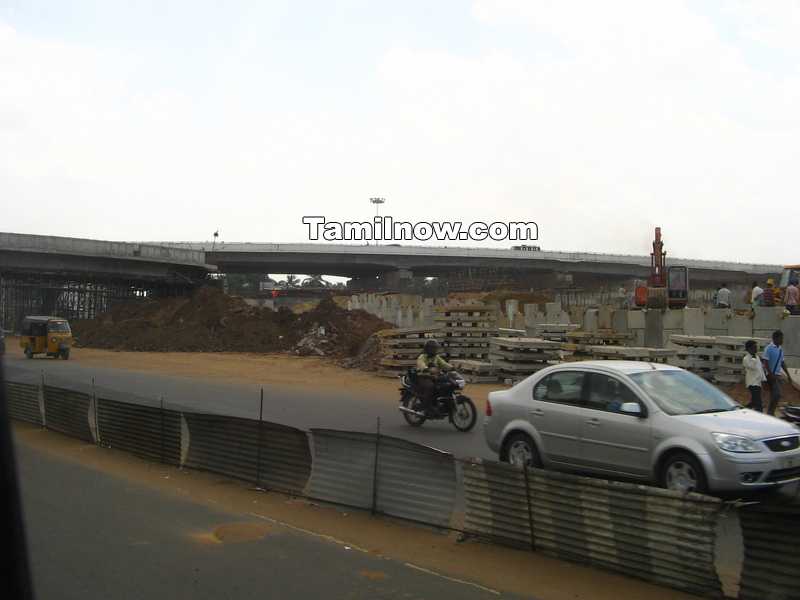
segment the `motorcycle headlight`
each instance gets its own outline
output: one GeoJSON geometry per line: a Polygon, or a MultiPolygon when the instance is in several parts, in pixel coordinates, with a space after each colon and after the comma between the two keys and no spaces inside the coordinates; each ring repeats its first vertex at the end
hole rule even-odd
{"type": "Polygon", "coordinates": [[[464,379],[458,379],[457,378],[456,383],[458,389],[464,389],[466,383],[464,379]]]}
{"type": "Polygon", "coordinates": [[[760,451],[755,442],[747,438],[737,435],[722,433],[711,433],[712,437],[720,449],[730,452],[743,453],[754,453],[760,451]]]}

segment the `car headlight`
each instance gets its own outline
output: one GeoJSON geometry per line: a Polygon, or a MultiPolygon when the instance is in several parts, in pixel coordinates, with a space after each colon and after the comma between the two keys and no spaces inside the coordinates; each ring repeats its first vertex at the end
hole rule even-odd
{"type": "Polygon", "coordinates": [[[744,437],[736,435],[723,433],[712,433],[711,435],[719,448],[728,452],[745,453],[753,453],[761,451],[754,441],[744,437]]]}

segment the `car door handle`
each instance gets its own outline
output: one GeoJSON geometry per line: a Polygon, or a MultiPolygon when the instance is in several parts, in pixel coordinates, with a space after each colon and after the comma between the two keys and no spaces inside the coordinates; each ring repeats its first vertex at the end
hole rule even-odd
{"type": "Polygon", "coordinates": [[[544,416],[544,411],[541,409],[534,409],[530,411],[531,414],[535,416],[544,416]]]}
{"type": "Polygon", "coordinates": [[[587,424],[591,426],[597,426],[600,424],[600,420],[596,418],[592,418],[587,420],[586,423],[587,424]]]}

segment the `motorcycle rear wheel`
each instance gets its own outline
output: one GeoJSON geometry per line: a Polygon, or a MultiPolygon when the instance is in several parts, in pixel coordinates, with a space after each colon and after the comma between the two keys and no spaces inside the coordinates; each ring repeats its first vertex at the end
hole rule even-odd
{"type": "Polygon", "coordinates": [[[454,427],[459,431],[464,432],[468,432],[475,426],[477,419],[477,411],[475,406],[471,399],[465,396],[461,395],[457,397],[450,419],[454,427]]]}
{"type": "MultiPolygon", "coordinates": [[[[422,412],[422,401],[412,394],[403,394],[402,406],[418,412],[422,412]]],[[[418,416],[404,411],[402,411],[403,417],[410,426],[415,427],[419,427],[426,421],[426,417],[422,416],[418,416]]]]}

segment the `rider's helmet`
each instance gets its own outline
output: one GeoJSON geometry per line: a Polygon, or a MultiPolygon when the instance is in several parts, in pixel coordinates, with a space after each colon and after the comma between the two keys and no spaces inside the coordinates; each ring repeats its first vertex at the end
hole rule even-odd
{"type": "Polygon", "coordinates": [[[425,341],[424,347],[424,351],[426,355],[432,356],[437,355],[441,348],[439,342],[433,339],[425,341]]]}

